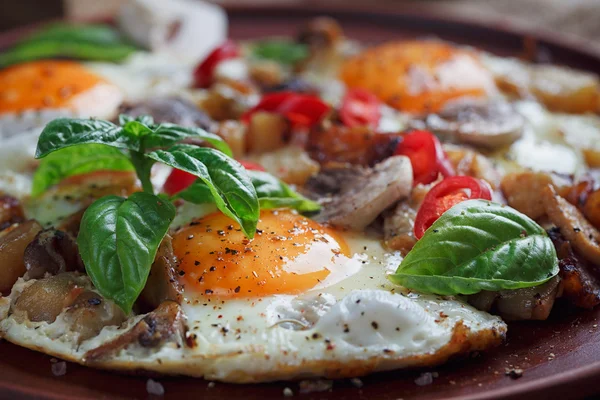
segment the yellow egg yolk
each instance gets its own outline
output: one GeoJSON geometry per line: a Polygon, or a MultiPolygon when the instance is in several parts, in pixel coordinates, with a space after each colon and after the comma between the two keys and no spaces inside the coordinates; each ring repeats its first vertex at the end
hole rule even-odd
{"type": "Polygon", "coordinates": [[[440,111],[449,101],[464,97],[485,98],[495,86],[492,74],[486,70],[474,52],[469,50],[459,48],[447,43],[436,41],[418,41],[397,41],[370,48],[345,62],[340,73],[340,78],[350,87],[356,87],[369,90],[389,105],[401,111],[420,114],[440,111]]]}
{"type": "Polygon", "coordinates": [[[77,62],[70,61],[45,60],[25,63],[9,67],[0,71],[0,113],[11,112],[19,112],[27,110],[64,108],[77,110],[81,108],[77,101],[79,95],[99,85],[103,86],[107,85],[112,86],[77,62]]]}
{"type": "Polygon", "coordinates": [[[223,298],[238,297],[257,297],[275,294],[297,294],[311,289],[328,277],[332,269],[339,268],[349,255],[349,250],[342,238],[338,237],[335,231],[291,211],[283,210],[262,211],[254,239],[249,240],[244,236],[238,225],[221,213],[212,214],[181,229],[174,235],[173,242],[174,251],[180,262],[179,273],[187,291],[191,289],[203,295],[215,295],[223,298]]]}

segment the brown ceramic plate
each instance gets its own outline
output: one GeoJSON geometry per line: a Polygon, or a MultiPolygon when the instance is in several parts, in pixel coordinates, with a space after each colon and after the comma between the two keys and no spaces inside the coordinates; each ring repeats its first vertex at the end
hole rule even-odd
{"type": "MultiPolygon", "coordinates": [[[[296,382],[255,385],[231,385],[218,383],[211,388],[204,380],[184,378],[160,378],[168,398],[245,399],[283,398],[283,388],[290,387],[296,395],[306,399],[439,399],[443,398],[478,399],[519,398],[538,396],[563,399],[578,398],[600,393],[597,382],[600,378],[600,309],[593,311],[576,310],[559,301],[548,321],[510,323],[507,343],[492,351],[455,361],[441,367],[416,371],[398,371],[378,374],[364,378],[362,388],[356,388],[348,381],[336,381],[332,391],[299,395],[296,382]],[[417,386],[414,381],[421,373],[434,371],[438,374],[431,385],[417,386]],[[520,367],[524,372],[522,377],[515,379],[505,375],[505,370],[520,367]]],[[[339,20],[350,37],[368,42],[379,42],[392,39],[433,35],[460,43],[470,44],[504,55],[528,55],[534,59],[543,59],[596,72],[600,71],[600,57],[582,43],[545,33],[532,35],[511,27],[452,19],[414,10],[360,11],[342,8],[284,6],[266,7],[230,7],[231,37],[248,38],[276,34],[293,34],[306,19],[316,15],[329,15],[339,20]]],[[[0,398],[71,398],[76,399],[99,398],[147,398],[146,378],[120,375],[69,364],[65,376],[56,377],[52,375],[50,357],[0,341],[0,398]]],[[[0,38],[0,47],[19,35],[13,33],[0,38]]]]}

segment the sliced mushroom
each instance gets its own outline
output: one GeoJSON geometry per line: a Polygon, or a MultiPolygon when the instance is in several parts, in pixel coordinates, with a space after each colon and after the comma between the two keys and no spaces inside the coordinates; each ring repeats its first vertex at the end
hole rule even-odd
{"type": "Polygon", "coordinates": [[[179,283],[176,269],[177,265],[177,259],[174,254],[172,244],[172,239],[168,234],[160,246],[153,264],[145,287],[138,300],[138,304],[145,310],[155,310],[163,301],[170,300],[180,303],[181,299],[182,288],[179,283]]]}
{"type": "Polygon", "coordinates": [[[23,276],[26,271],[23,254],[26,248],[34,239],[38,233],[42,230],[42,226],[34,220],[30,220],[13,226],[5,230],[0,233],[0,294],[7,294],[19,277],[23,276]]]}
{"type": "MultiPolygon", "coordinates": [[[[362,230],[373,221],[386,209],[396,202],[408,196],[411,192],[413,179],[412,167],[409,158],[402,156],[394,156],[378,164],[374,167],[362,171],[353,178],[346,182],[337,194],[323,201],[323,210],[314,218],[319,221],[326,222],[339,227],[357,230],[362,230]]],[[[325,171],[321,173],[327,174],[329,172],[325,171]]]]}
{"type": "Polygon", "coordinates": [[[525,214],[533,219],[537,219],[546,214],[542,193],[549,185],[563,193],[569,186],[571,182],[558,176],[548,173],[527,171],[529,172],[507,174],[502,180],[500,186],[507,201],[508,205],[525,214]]]}
{"type": "Polygon", "coordinates": [[[22,222],[25,220],[24,216],[24,212],[19,200],[11,196],[7,195],[0,195],[0,231],[1,231],[16,223],[22,222]]]}
{"type": "Polygon", "coordinates": [[[522,136],[525,121],[522,115],[518,113],[514,107],[508,103],[499,102],[483,103],[465,103],[461,102],[448,105],[444,110],[437,114],[429,114],[424,121],[413,122],[415,128],[425,128],[463,144],[468,144],[480,147],[494,149],[509,145],[522,136]]]}
{"type": "Polygon", "coordinates": [[[470,304],[483,311],[492,311],[498,314],[503,318],[507,320],[545,320],[549,315],[555,300],[560,294],[560,277],[554,277],[544,284],[534,287],[511,290],[504,290],[497,292],[491,292],[485,291],[469,296],[468,300],[470,304]]]}
{"type": "Polygon", "coordinates": [[[72,304],[85,288],[78,286],[74,277],[70,274],[62,274],[38,280],[27,286],[15,300],[12,305],[11,310],[17,320],[21,321],[44,322],[53,323],[64,308],[72,304]]]}
{"type": "Polygon", "coordinates": [[[168,342],[172,342],[181,347],[185,341],[185,317],[181,308],[176,302],[169,301],[165,301],[155,310],[144,317],[136,324],[131,329],[112,340],[103,344],[98,347],[87,352],[84,358],[86,363],[90,364],[106,358],[114,356],[122,350],[126,348],[130,349],[134,346],[138,346],[142,348],[148,348],[157,349],[168,342]]]}
{"type": "Polygon", "coordinates": [[[600,232],[594,228],[578,209],[556,193],[552,186],[547,186],[542,192],[543,206],[551,222],[559,228],[563,236],[571,243],[575,250],[585,258],[596,266],[600,266],[600,232]]]}
{"type": "Polygon", "coordinates": [[[106,301],[102,296],[90,290],[86,290],[81,293],[67,309],[64,314],[64,321],[69,324],[71,331],[77,333],[77,342],[79,343],[98,335],[105,326],[110,326],[119,325],[126,320],[126,316],[122,310],[114,303],[110,301],[106,301]]]}
{"type": "Polygon", "coordinates": [[[136,117],[144,115],[151,115],[154,119],[155,123],[173,123],[181,126],[190,127],[199,127],[207,130],[211,125],[212,121],[210,117],[192,103],[186,100],[175,97],[160,97],[152,98],[136,104],[125,105],[121,108],[120,112],[136,117]]]}
{"type": "Polygon", "coordinates": [[[38,233],[33,241],[27,247],[24,252],[24,262],[30,279],[38,279],[44,277],[47,273],[54,275],[69,271],[84,271],[85,269],[82,261],[80,257],[77,244],[75,240],[70,234],[54,229],[48,229],[38,233]]]}

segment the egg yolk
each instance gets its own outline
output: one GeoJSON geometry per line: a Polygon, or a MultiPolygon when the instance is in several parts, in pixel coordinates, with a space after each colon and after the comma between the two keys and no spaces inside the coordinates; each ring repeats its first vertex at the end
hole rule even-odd
{"type": "Polygon", "coordinates": [[[219,212],[194,222],[181,229],[174,235],[173,242],[174,251],[180,262],[179,275],[187,290],[193,288],[202,295],[214,295],[222,298],[243,297],[256,297],[275,294],[297,294],[311,289],[328,277],[332,269],[339,268],[349,255],[349,249],[341,238],[336,236],[336,232],[309,219],[287,210],[262,211],[254,239],[248,240],[238,227],[240,226],[219,212]]]}
{"type": "Polygon", "coordinates": [[[349,87],[357,87],[369,90],[391,106],[401,111],[416,113],[438,112],[447,102],[461,97],[484,98],[495,86],[492,74],[485,68],[473,52],[455,47],[447,43],[435,41],[397,41],[371,48],[348,60],[342,66],[340,77],[349,87]]]}
{"type": "Polygon", "coordinates": [[[12,66],[0,71],[0,113],[9,112],[19,112],[32,109],[65,108],[71,109],[78,108],[75,103],[77,96],[99,85],[108,85],[101,78],[89,71],[79,63],[71,61],[41,60],[12,66]]]}

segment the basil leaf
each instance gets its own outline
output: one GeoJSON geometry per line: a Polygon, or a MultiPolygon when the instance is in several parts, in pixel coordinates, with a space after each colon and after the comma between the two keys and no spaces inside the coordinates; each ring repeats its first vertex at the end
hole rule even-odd
{"type": "Polygon", "coordinates": [[[127,149],[139,151],[139,141],[120,127],[108,121],[89,119],[80,119],[60,118],[52,121],[46,125],[39,138],[35,158],[42,158],[57,150],[76,145],[85,144],[103,144],[122,149],[127,149]]]}
{"type": "Polygon", "coordinates": [[[231,157],[232,152],[228,144],[219,136],[208,132],[202,129],[193,127],[188,128],[169,123],[164,123],[152,127],[153,131],[144,137],[144,149],[152,149],[169,147],[187,138],[196,138],[205,141],[218,150],[231,157]]]}
{"type": "Polygon", "coordinates": [[[160,244],[176,214],[174,206],[154,195],[142,192],[132,194],[128,199],[116,196],[106,196],[96,201],[87,209],[82,218],[80,231],[77,241],[80,253],[88,274],[95,286],[103,296],[113,300],[127,313],[131,311],[133,304],[145,286],[150,270],[160,244]]]}
{"type": "Polygon", "coordinates": [[[308,48],[306,45],[282,39],[275,39],[271,40],[266,40],[256,44],[253,49],[253,56],[257,58],[273,60],[282,64],[294,64],[307,58],[309,54],[308,48]]]}
{"type": "Polygon", "coordinates": [[[123,40],[115,29],[105,25],[77,25],[55,24],[25,39],[10,49],[0,54],[0,68],[19,63],[46,58],[72,58],[84,60],[110,61],[115,62],[121,61],[137,49],[123,40]]]}
{"type": "Polygon", "coordinates": [[[473,294],[483,290],[493,291],[531,287],[542,284],[558,273],[558,262],[554,246],[542,227],[523,214],[509,207],[483,200],[469,200],[456,205],[442,215],[426,232],[404,259],[395,274],[388,276],[391,281],[411,289],[443,295],[473,294]]]}
{"type": "Polygon", "coordinates": [[[167,150],[157,150],[147,154],[147,157],[165,164],[192,174],[200,178],[210,191],[215,203],[221,212],[240,224],[243,232],[249,238],[253,238],[259,216],[259,205],[255,189],[243,166],[239,163],[217,150],[189,145],[179,144],[167,150]]]}
{"type": "MultiPolygon", "coordinates": [[[[256,191],[261,209],[286,208],[294,209],[304,213],[316,212],[321,208],[319,204],[308,199],[293,190],[286,184],[267,172],[250,170],[246,170],[256,191]]],[[[201,180],[197,180],[187,188],[176,194],[175,196],[196,204],[210,203],[214,202],[211,192],[208,188],[201,180]]]]}
{"type": "Polygon", "coordinates": [[[145,136],[151,133],[152,129],[145,124],[137,120],[127,121],[123,126],[123,129],[130,134],[139,137],[145,136]]]}
{"type": "Polygon", "coordinates": [[[58,183],[68,177],[100,170],[121,171],[130,171],[134,169],[131,163],[125,154],[118,149],[103,145],[93,144],[95,145],[67,147],[55,152],[42,159],[34,174],[33,179],[32,197],[38,196],[52,186],[58,183]]]}

